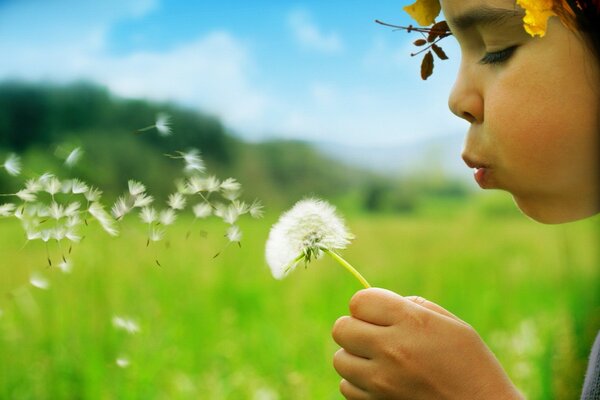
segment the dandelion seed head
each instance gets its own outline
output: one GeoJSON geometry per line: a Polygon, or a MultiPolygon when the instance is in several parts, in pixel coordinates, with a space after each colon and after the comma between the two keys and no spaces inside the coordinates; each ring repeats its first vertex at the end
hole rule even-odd
{"type": "Polygon", "coordinates": [[[130,334],[137,334],[140,330],[139,325],[135,321],[130,318],[121,316],[113,316],[112,322],[114,327],[119,330],[123,330],[130,334]]]}
{"type": "Polygon", "coordinates": [[[249,211],[250,215],[254,218],[259,219],[257,218],[261,218],[265,215],[264,214],[263,206],[260,201],[256,200],[250,205],[249,211]]]}
{"type": "Polygon", "coordinates": [[[50,217],[57,220],[61,219],[65,214],[65,210],[63,206],[53,201],[48,209],[49,211],[50,217]]]}
{"type": "Polygon", "coordinates": [[[155,126],[160,136],[168,136],[172,134],[171,122],[171,118],[169,114],[165,113],[159,113],[156,118],[155,126]]]}
{"type": "Polygon", "coordinates": [[[169,194],[168,203],[169,207],[170,207],[175,210],[182,210],[184,209],[186,204],[186,200],[184,196],[180,193],[177,192],[170,195],[169,194]]]}
{"type": "Polygon", "coordinates": [[[44,277],[38,273],[33,273],[30,277],[29,281],[31,285],[39,289],[45,290],[49,288],[50,284],[48,280],[44,277]]]}
{"type": "Polygon", "coordinates": [[[83,154],[83,150],[79,147],[76,147],[68,154],[65,160],[65,165],[69,167],[73,167],[81,158],[83,154]]]}
{"type": "Polygon", "coordinates": [[[13,216],[16,207],[14,204],[10,203],[7,203],[0,205],[0,217],[6,217],[13,216]]]}
{"type": "Polygon", "coordinates": [[[10,154],[5,161],[3,165],[4,169],[6,170],[9,175],[16,176],[20,174],[22,168],[21,161],[20,157],[15,154],[10,154]]]}
{"type": "Polygon", "coordinates": [[[60,180],[55,177],[51,175],[46,179],[42,181],[44,185],[44,190],[48,193],[52,195],[57,194],[62,188],[62,184],[60,180]]]}
{"type": "Polygon", "coordinates": [[[74,194],[85,194],[89,189],[87,184],[82,181],[77,179],[73,179],[72,182],[71,188],[71,192],[74,194]]]}
{"type": "Polygon", "coordinates": [[[124,217],[128,213],[132,210],[133,206],[127,197],[121,196],[117,200],[113,206],[111,212],[114,218],[118,220],[124,217]]]}
{"type": "Polygon", "coordinates": [[[212,209],[211,205],[205,202],[201,203],[197,203],[193,208],[193,212],[196,218],[206,218],[212,214],[212,209]]]}
{"type": "Polygon", "coordinates": [[[81,204],[78,202],[71,202],[64,210],[64,216],[68,217],[72,217],[78,214],[81,204]]]}
{"type": "Polygon", "coordinates": [[[335,208],[325,201],[314,199],[306,199],[298,202],[289,210],[282,215],[275,225],[271,229],[266,245],[266,259],[274,277],[280,279],[293,270],[299,261],[309,262],[314,258],[318,258],[321,254],[323,249],[333,250],[345,248],[353,237],[345,225],[344,221],[336,213],[335,208]],[[302,256],[300,260],[293,264],[294,260],[302,256]]]}
{"type": "Polygon", "coordinates": [[[102,191],[97,188],[91,187],[84,193],[85,198],[90,202],[96,202],[100,200],[102,193],[102,191]]]}

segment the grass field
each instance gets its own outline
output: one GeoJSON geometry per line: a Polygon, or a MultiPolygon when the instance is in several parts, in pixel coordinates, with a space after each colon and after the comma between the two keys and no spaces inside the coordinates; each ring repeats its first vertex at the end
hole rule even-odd
{"type": "MultiPolygon", "coordinates": [[[[268,212],[266,219],[243,221],[243,247],[229,246],[217,259],[212,256],[225,245],[224,226],[216,221],[194,226],[191,237],[185,240],[190,221],[180,220],[168,234],[168,247],[164,241],[146,248],[144,229],[126,221],[119,238],[111,238],[99,230],[90,229],[85,239],[72,250],[73,270],[69,275],[47,265],[46,249],[42,243],[25,243],[18,221],[0,220],[0,293],[0,399],[339,399],[338,377],[330,363],[337,348],[329,333],[336,318],[346,313],[348,300],[360,286],[350,275],[327,258],[299,269],[284,281],[273,280],[265,264],[263,251],[268,230],[278,216],[268,212]],[[140,325],[140,332],[132,335],[114,328],[112,320],[115,315],[131,317],[140,325]],[[46,291],[28,284],[32,272],[42,273],[51,285],[46,291]],[[130,360],[124,369],[115,362],[120,356],[130,360]],[[206,229],[206,238],[198,232],[206,229]]],[[[438,303],[473,325],[498,356],[513,380],[531,399],[578,398],[590,345],[600,326],[600,270],[598,260],[598,219],[561,226],[542,226],[515,215],[485,215],[467,204],[448,213],[442,208],[412,216],[350,216],[346,221],[357,238],[343,254],[372,284],[408,295],[418,294],[438,303]]],[[[56,264],[60,253],[51,245],[50,254],[56,264]]]]}

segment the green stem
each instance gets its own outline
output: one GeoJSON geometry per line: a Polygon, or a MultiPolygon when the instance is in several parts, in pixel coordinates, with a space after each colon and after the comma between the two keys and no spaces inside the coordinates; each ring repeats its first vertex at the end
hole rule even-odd
{"type": "Polygon", "coordinates": [[[345,268],[366,288],[371,288],[370,284],[366,280],[355,268],[339,255],[335,252],[325,248],[320,249],[331,256],[339,263],[345,268]]]}

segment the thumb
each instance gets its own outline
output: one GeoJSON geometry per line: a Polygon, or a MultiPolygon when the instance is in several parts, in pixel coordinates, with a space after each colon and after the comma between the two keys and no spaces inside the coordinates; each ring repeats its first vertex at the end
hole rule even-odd
{"type": "Polygon", "coordinates": [[[443,315],[452,319],[468,326],[468,324],[453,314],[442,307],[420,296],[407,296],[404,298],[422,307],[439,314],[443,315]]]}

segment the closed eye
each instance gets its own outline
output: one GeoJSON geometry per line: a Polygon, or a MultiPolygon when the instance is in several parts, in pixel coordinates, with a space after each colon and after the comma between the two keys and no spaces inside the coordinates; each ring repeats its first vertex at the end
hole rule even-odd
{"type": "Polygon", "coordinates": [[[490,64],[494,65],[496,64],[500,64],[507,61],[511,57],[518,46],[517,45],[495,52],[486,53],[484,57],[478,62],[485,65],[490,64]]]}

